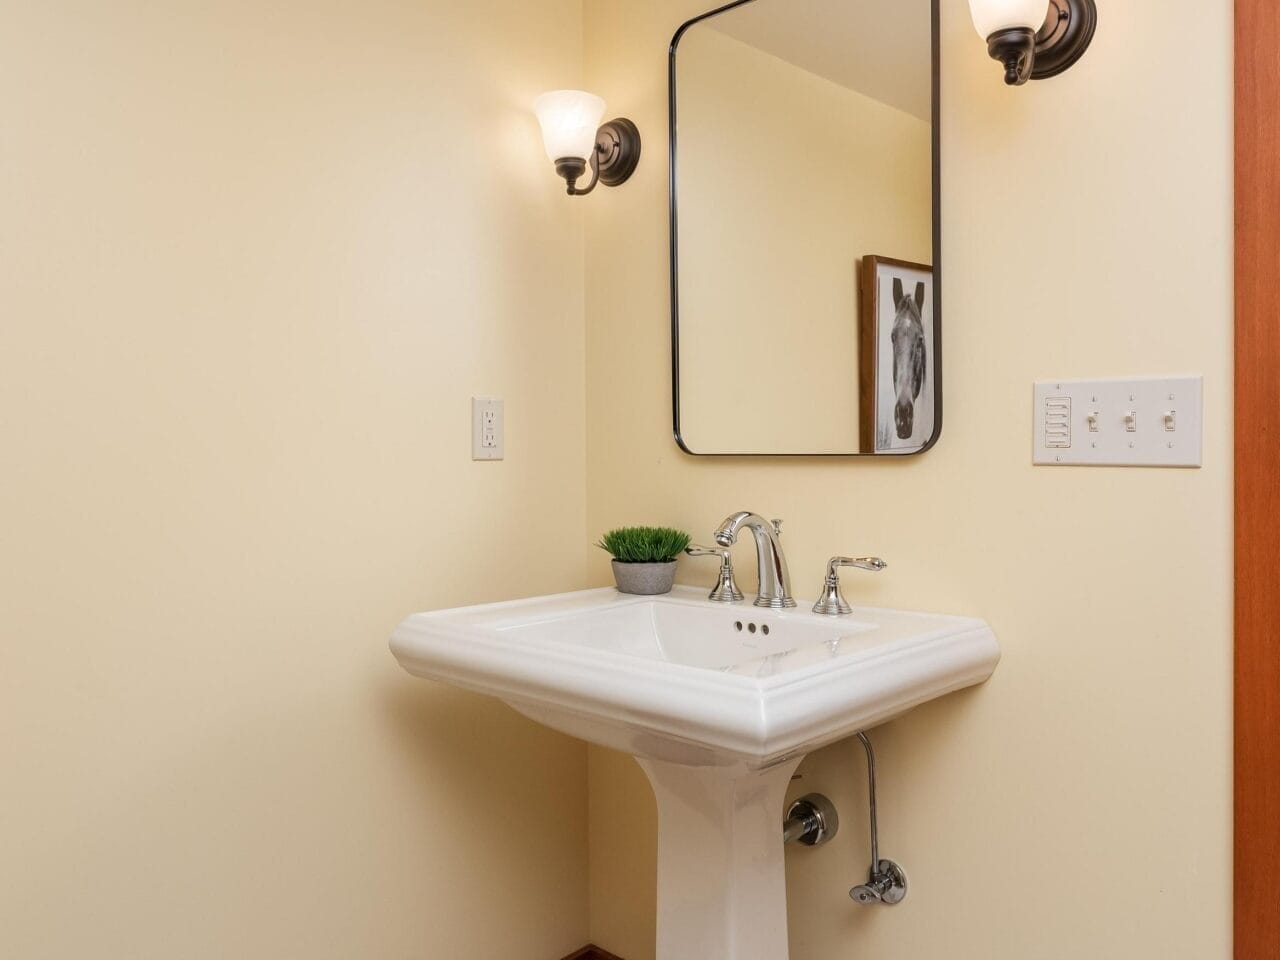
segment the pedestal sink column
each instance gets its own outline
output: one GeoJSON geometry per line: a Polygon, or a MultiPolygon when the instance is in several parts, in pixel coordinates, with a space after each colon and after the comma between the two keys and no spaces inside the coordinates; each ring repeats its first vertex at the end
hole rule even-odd
{"type": "Polygon", "coordinates": [[[782,828],[786,790],[801,757],[759,772],[741,768],[691,767],[644,759],[639,760],[655,791],[659,816],[657,960],[785,960],[789,956],[782,828]]]}

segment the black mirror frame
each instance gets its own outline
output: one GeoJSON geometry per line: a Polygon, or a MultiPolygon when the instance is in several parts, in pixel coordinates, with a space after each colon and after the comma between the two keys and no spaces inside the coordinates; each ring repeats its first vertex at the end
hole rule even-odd
{"type": "Polygon", "coordinates": [[[934,318],[934,355],[933,368],[936,391],[935,421],[933,434],[921,449],[903,454],[877,454],[873,452],[811,454],[767,453],[699,453],[691,449],[683,438],[680,419],[680,353],[679,349],[680,309],[679,293],[677,61],[678,47],[685,33],[696,24],[758,0],[735,0],[686,21],[675,33],[670,45],[668,61],[670,278],[673,435],[676,443],[687,455],[703,457],[866,458],[895,460],[918,456],[932,449],[940,438],[943,425],[943,368],[941,220],[940,0],[931,0],[932,32],[932,174],[934,318]]]}

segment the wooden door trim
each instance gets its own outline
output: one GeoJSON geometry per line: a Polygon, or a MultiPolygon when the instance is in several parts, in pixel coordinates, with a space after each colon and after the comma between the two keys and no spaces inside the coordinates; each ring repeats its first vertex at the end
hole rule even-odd
{"type": "Polygon", "coordinates": [[[1280,461],[1275,444],[1280,443],[1280,237],[1280,39],[1280,14],[1273,0],[1236,0],[1236,162],[1235,290],[1236,304],[1235,596],[1234,927],[1236,960],[1264,960],[1275,956],[1280,941],[1280,695],[1280,461]]]}

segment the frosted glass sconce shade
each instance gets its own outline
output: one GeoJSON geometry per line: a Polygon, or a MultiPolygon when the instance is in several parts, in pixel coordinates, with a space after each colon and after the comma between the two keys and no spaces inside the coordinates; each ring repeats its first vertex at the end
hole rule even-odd
{"type": "Polygon", "coordinates": [[[594,152],[597,132],[604,118],[607,103],[599,97],[586,92],[570,90],[559,90],[542,94],[534,101],[534,109],[540,123],[547,154],[553,162],[568,158],[588,161],[594,152]]]}
{"type": "Polygon", "coordinates": [[[979,35],[985,40],[999,31],[1014,28],[1026,28],[1036,33],[1044,22],[1046,9],[1045,0],[970,0],[972,18],[979,35]]]}
{"type": "Polygon", "coordinates": [[[1021,85],[1032,79],[1044,79],[1062,73],[1076,63],[1087,49],[1094,35],[1097,17],[1095,0],[1047,0],[1016,0],[970,0],[971,15],[976,29],[987,42],[990,56],[1004,65],[1006,84],[1021,85]]]}
{"type": "Polygon", "coordinates": [[[543,94],[534,101],[534,111],[540,123],[545,148],[559,175],[567,182],[569,196],[580,196],[590,193],[598,183],[615,187],[626,181],[637,167],[641,149],[640,134],[634,123],[624,117],[602,123],[606,108],[605,100],[586,91],[558,90],[543,94]],[[589,166],[593,176],[587,187],[579,189],[576,182],[586,173],[589,166]]]}

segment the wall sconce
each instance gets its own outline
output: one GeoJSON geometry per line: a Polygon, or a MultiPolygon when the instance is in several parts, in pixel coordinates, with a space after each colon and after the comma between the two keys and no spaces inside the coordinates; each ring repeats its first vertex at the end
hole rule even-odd
{"type": "Polygon", "coordinates": [[[990,56],[1005,66],[1005,83],[1020,86],[1030,79],[1043,79],[1060,74],[1076,63],[1088,48],[1095,32],[1097,15],[1095,0],[1050,0],[1047,18],[1044,16],[1045,0],[970,0],[971,13],[977,31],[987,42],[990,56]]]}
{"type": "Polygon", "coordinates": [[[559,90],[543,94],[534,101],[534,109],[540,123],[547,153],[559,175],[566,179],[570,196],[583,196],[592,192],[598,183],[613,187],[624,183],[636,169],[641,151],[641,139],[637,126],[631,121],[622,117],[601,124],[606,108],[605,100],[589,93],[571,90],[559,90]],[[584,188],[577,188],[577,182],[585,173],[589,165],[592,171],[591,182],[584,188]]]}

